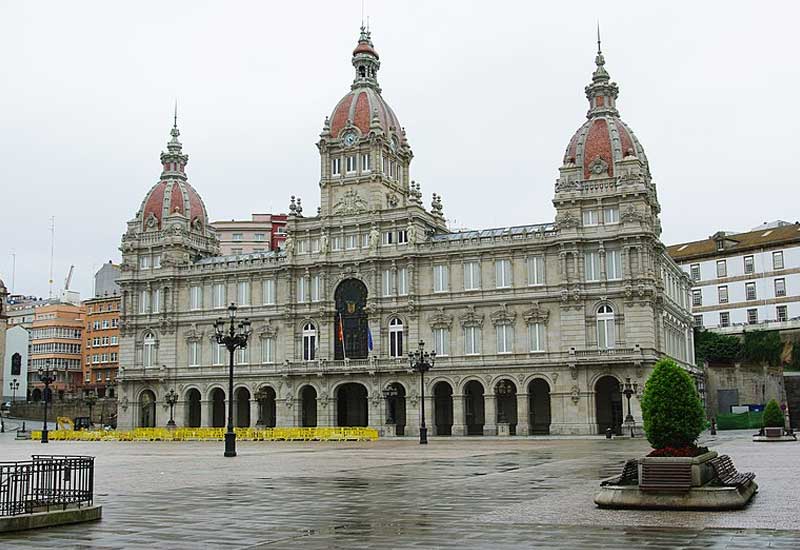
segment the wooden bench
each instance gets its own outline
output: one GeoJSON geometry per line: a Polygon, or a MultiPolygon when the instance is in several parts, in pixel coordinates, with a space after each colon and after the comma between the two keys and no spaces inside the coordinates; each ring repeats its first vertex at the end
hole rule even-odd
{"type": "Polygon", "coordinates": [[[717,479],[720,485],[739,487],[743,486],[750,482],[755,478],[755,474],[751,472],[740,473],[736,469],[731,459],[728,455],[721,455],[709,461],[716,473],[717,479]]]}
{"type": "Polygon", "coordinates": [[[639,483],[639,487],[641,491],[650,492],[687,492],[691,489],[692,481],[692,477],[691,464],[685,462],[665,463],[658,463],[656,464],[644,462],[642,465],[642,478],[639,483]]]}
{"type": "Polygon", "coordinates": [[[607,479],[601,482],[601,486],[612,485],[633,485],[638,484],[638,459],[632,459],[625,462],[623,470],[620,475],[607,479]]]}

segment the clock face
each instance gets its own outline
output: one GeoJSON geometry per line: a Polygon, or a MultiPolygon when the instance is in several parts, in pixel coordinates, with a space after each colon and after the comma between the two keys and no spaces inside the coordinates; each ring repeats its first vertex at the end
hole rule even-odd
{"type": "Polygon", "coordinates": [[[345,145],[350,146],[354,144],[356,140],[356,136],[355,133],[350,132],[345,135],[343,139],[345,145]]]}
{"type": "Polygon", "coordinates": [[[393,137],[390,143],[390,146],[392,150],[396,150],[398,147],[398,142],[396,138],[394,137],[393,137]]]}

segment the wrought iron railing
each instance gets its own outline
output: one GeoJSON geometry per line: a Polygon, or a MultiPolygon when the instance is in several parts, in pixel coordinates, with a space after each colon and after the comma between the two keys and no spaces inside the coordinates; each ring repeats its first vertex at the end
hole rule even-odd
{"type": "Polygon", "coordinates": [[[10,516],[92,505],[94,484],[94,457],[84,456],[56,456],[34,455],[30,461],[8,462],[0,462],[0,516],[10,516]]]}

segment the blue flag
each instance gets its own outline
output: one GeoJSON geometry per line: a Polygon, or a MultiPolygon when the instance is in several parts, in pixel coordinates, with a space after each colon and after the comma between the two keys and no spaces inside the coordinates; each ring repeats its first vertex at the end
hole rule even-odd
{"type": "Polygon", "coordinates": [[[368,346],[368,350],[371,351],[373,350],[373,340],[369,325],[367,327],[368,346]]]}

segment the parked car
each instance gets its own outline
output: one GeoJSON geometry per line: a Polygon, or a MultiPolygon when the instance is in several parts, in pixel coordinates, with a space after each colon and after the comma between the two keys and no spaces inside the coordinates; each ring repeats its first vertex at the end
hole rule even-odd
{"type": "Polygon", "coordinates": [[[89,417],[76,417],[73,422],[74,422],[74,430],[77,431],[82,430],[86,430],[90,429],[93,425],[89,417]]]}
{"type": "Polygon", "coordinates": [[[7,402],[3,402],[0,406],[0,412],[9,412],[11,409],[11,403],[12,402],[8,401],[7,402]]]}

